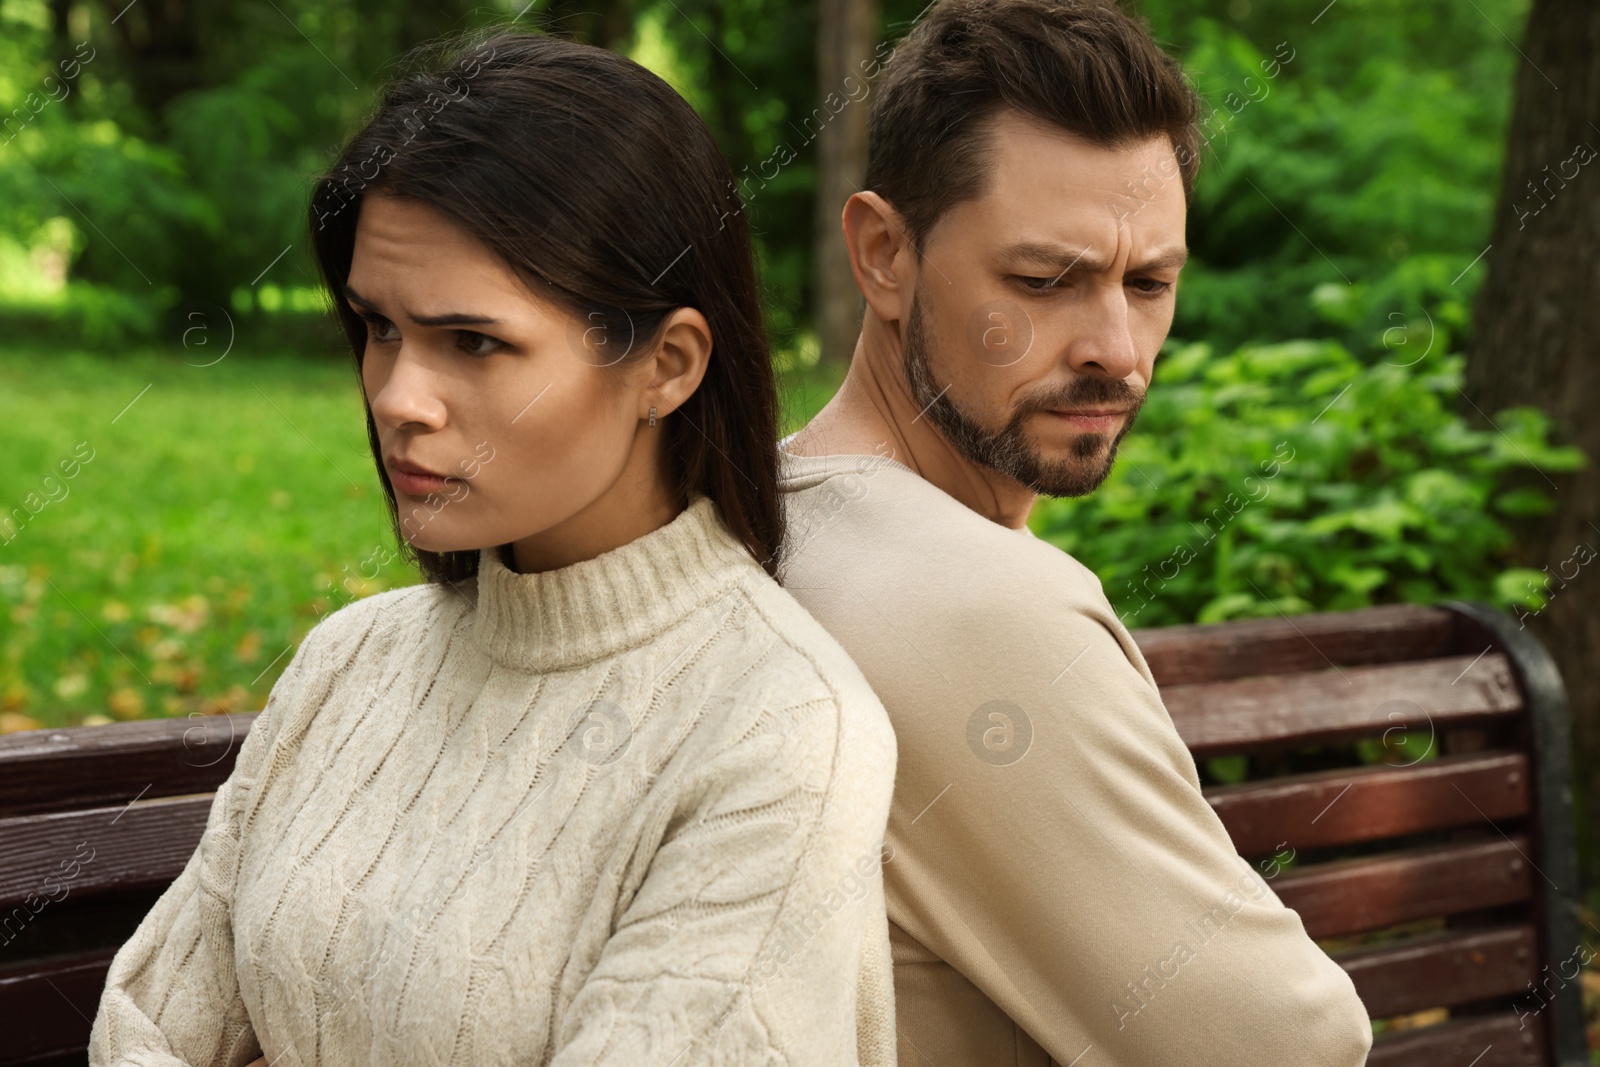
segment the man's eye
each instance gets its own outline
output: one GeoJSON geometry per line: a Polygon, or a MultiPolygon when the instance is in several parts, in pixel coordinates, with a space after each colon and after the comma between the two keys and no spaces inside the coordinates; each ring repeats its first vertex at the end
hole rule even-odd
{"type": "Polygon", "coordinates": [[[1157,279],[1149,278],[1143,278],[1139,279],[1135,279],[1135,285],[1147,283],[1154,288],[1140,289],[1139,291],[1152,296],[1159,295],[1164,293],[1172,288],[1172,283],[1164,282],[1157,279]]]}
{"type": "Polygon", "coordinates": [[[1041,277],[1017,276],[1017,280],[1027,288],[1039,291],[1048,291],[1058,287],[1062,274],[1051,277],[1041,277]]]}
{"type": "Polygon", "coordinates": [[[499,350],[504,345],[501,341],[488,335],[468,330],[457,331],[458,341],[458,347],[467,354],[477,356],[487,356],[499,350]]]}

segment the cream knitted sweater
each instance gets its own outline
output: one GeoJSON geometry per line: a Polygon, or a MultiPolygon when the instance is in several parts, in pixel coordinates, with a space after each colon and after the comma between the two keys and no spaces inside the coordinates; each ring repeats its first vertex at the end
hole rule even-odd
{"type": "Polygon", "coordinates": [[[91,1035],[91,1065],[242,1065],[264,1053],[274,1065],[493,1065],[892,1065],[896,1061],[892,988],[880,862],[897,752],[886,713],[852,660],[729,533],[709,497],[701,496],[666,526],[588,561],[536,575],[510,572],[495,548],[481,551],[479,576],[455,588],[431,583],[379,594],[329,615],[303,641],[242,746],[234,772],[218,791],[198,850],[113,962],[91,1035]]]}

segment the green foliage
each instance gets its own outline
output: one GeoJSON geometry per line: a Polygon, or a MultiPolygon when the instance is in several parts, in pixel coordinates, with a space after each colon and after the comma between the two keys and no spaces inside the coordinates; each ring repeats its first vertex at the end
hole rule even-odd
{"type": "Polygon", "coordinates": [[[1549,475],[1581,466],[1581,452],[1550,444],[1548,418],[1531,408],[1497,413],[1494,430],[1473,429],[1457,412],[1463,359],[1431,353],[1404,367],[1394,360],[1365,364],[1334,340],[1245,345],[1219,356],[1208,343],[1168,345],[1135,428],[1123,442],[1114,472],[1099,490],[1086,498],[1040,502],[1030,519],[1034,529],[1094,569],[1126,624],[1139,627],[1354,608],[1381,602],[1476,598],[1503,606],[1540,607],[1542,573],[1516,569],[1509,563],[1513,521],[1548,509],[1549,475]]]}
{"type": "MultiPolygon", "coordinates": [[[[351,0],[286,0],[266,6],[197,5],[175,22],[134,7],[119,27],[84,0],[5,0],[0,15],[0,111],[24,107],[76,49],[89,56],[61,101],[51,100],[0,146],[0,254],[38,254],[44,226],[66,225],[72,286],[47,301],[56,316],[97,323],[88,340],[154,333],[174,306],[199,301],[223,304],[289,248],[266,280],[304,286],[314,275],[303,237],[308,183],[366,111],[401,51],[439,34],[521,14],[520,25],[582,34],[609,24],[608,42],[656,70],[693,102],[724,149],[748,198],[774,341],[793,348],[810,326],[816,144],[806,120],[835,86],[817,85],[816,6],[759,0],[609,0],[590,6],[567,1],[374,5],[351,0]],[[119,292],[143,312],[95,298],[96,289],[119,292]]],[[[1410,6],[1343,0],[1311,22],[1302,4],[1281,0],[1144,0],[1136,6],[1186,68],[1215,116],[1188,223],[1192,258],[1172,335],[1230,349],[1251,340],[1331,335],[1358,351],[1370,336],[1443,307],[1446,327],[1459,333],[1481,268],[1454,282],[1482,248],[1499,169],[1515,52],[1503,35],[1521,26],[1528,0],[1423,0],[1410,6]],[[1353,307],[1305,299],[1328,282],[1361,291],[1353,307]]],[[[885,0],[881,22],[884,41],[904,35],[925,0],[885,0]]],[[[0,308],[41,304],[0,275],[0,308]]]]}
{"type": "Polygon", "coordinates": [[[11,119],[0,133],[0,315],[14,323],[71,323],[79,340],[97,344],[158,336],[179,305],[226,305],[234,291],[266,281],[305,286],[315,278],[305,236],[310,183],[369,106],[389,64],[408,47],[446,31],[510,14],[483,7],[469,15],[451,2],[401,7],[289,0],[259,7],[205,5],[156,12],[145,4],[127,7],[121,26],[83,0],[5,0],[0,14],[0,122],[11,119]],[[19,283],[3,267],[6,259],[46,263],[47,285],[19,283]]]}
{"type": "Polygon", "coordinates": [[[1145,0],[1140,5],[1160,38],[1173,47],[1213,114],[1189,218],[1190,260],[1172,336],[1208,340],[1223,352],[1253,340],[1331,335],[1359,352],[1369,336],[1444,306],[1453,328],[1465,328],[1464,303],[1483,274],[1481,263],[1457,285],[1452,282],[1485,249],[1502,162],[1513,75],[1520,59],[1503,34],[1516,38],[1525,20],[1528,0],[1484,0],[1466,5],[1440,0],[1399,5],[1370,0],[1345,0],[1322,11],[1284,0],[1145,0]],[[1363,289],[1358,315],[1328,316],[1306,295],[1327,283],[1363,289]]]}

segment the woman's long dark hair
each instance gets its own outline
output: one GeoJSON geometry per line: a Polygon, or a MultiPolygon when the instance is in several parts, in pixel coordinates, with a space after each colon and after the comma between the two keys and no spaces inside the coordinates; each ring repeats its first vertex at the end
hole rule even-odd
{"type": "MultiPolygon", "coordinates": [[[[352,139],[313,191],[310,215],[315,254],[360,372],[367,328],[344,299],[362,197],[374,191],[427,204],[491,248],[534,287],[590,325],[587,336],[619,363],[645,354],[668,313],[685,305],[700,310],[710,325],[714,346],[703,381],[689,399],[662,422],[665,472],[682,506],[694,490],[712,497],[728,526],[770,574],[777,575],[782,533],[778,480],[776,388],[763,324],[748,231],[732,172],[695,110],[661,79],[620,54],[550,36],[499,31],[462,37],[437,47],[386,88],[376,113],[352,139]]],[[[431,582],[456,582],[477,573],[477,551],[430,552],[412,547],[402,533],[394,490],[383,465],[377,429],[367,404],[368,435],[399,543],[431,582]]]]}

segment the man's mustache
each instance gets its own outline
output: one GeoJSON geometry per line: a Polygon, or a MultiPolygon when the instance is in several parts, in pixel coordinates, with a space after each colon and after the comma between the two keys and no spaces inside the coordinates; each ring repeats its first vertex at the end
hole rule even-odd
{"type": "Polygon", "coordinates": [[[1058,392],[1025,402],[1024,411],[1069,410],[1087,408],[1114,408],[1136,413],[1145,401],[1146,392],[1132,386],[1125,381],[1093,377],[1080,377],[1058,392]]]}

